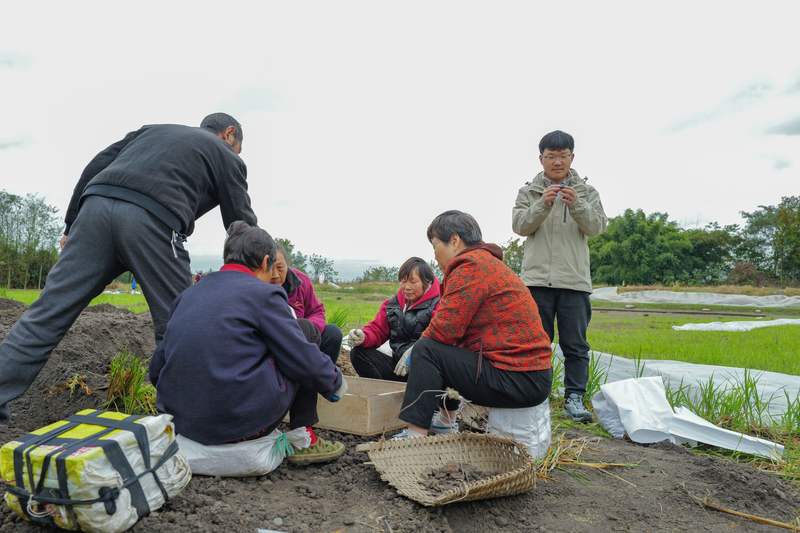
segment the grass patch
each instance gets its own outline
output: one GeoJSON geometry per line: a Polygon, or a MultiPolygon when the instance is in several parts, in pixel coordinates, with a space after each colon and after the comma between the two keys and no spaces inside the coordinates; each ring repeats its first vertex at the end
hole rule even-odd
{"type": "Polygon", "coordinates": [[[154,386],[145,380],[148,370],[147,366],[142,359],[124,349],[116,355],[111,361],[109,377],[109,383],[106,402],[103,408],[108,408],[128,414],[136,414],[153,415],[157,414],[156,405],[156,391],[154,386]]]}
{"type": "Polygon", "coordinates": [[[327,321],[332,324],[332,317],[342,318],[342,310],[347,311],[342,324],[336,323],[343,331],[355,328],[361,327],[373,319],[380,308],[382,302],[396,293],[397,289],[397,283],[370,282],[372,283],[357,284],[351,285],[355,288],[350,290],[348,285],[340,289],[335,289],[328,286],[316,288],[317,295],[325,306],[327,321]]]}
{"type": "Polygon", "coordinates": [[[75,373],[66,381],[65,386],[70,393],[71,398],[79,389],[85,396],[91,396],[94,392],[92,388],[86,383],[86,377],[81,374],[75,373]]]}
{"type": "MultiPolygon", "coordinates": [[[[762,398],[758,392],[758,376],[746,370],[742,380],[732,384],[717,384],[711,379],[699,385],[695,394],[682,382],[676,387],[666,387],[667,400],[673,408],[684,406],[699,416],[720,427],[745,434],[753,435],[780,443],[784,446],[783,461],[773,461],[736,452],[702,445],[692,449],[695,453],[708,454],[748,464],[756,468],[776,474],[794,483],[800,483],[800,395],[794,398],[784,393],[788,406],[786,411],[781,417],[774,417],[769,414],[770,403],[774,401],[774,397],[762,398]]],[[[563,413],[563,400],[551,393],[551,405],[554,428],[580,428],[600,436],[610,436],[598,423],[581,424],[573,421],[563,413]]],[[[592,354],[590,362],[587,390],[584,401],[588,409],[593,410],[591,398],[607,380],[607,371],[592,354]]],[[[645,366],[639,357],[636,361],[636,377],[642,376],[645,366]]]]}
{"type": "Polygon", "coordinates": [[[594,314],[588,333],[589,341],[592,349],[627,357],[639,357],[647,359],[665,359],[705,364],[748,368],[800,375],[800,326],[781,326],[757,329],[748,332],[678,331],[672,330],[672,325],[688,323],[737,320],[730,317],[687,315],[683,316],[637,313],[602,312],[594,314]]]}
{"type": "MultiPolygon", "coordinates": [[[[102,294],[93,299],[89,305],[108,304],[128,309],[135,313],[143,313],[149,310],[146,300],[142,294],[137,294],[122,293],[118,294],[102,294]]],[[[41,291],[33,289],[24,290],[22,289],[0,289],[0,298],[5,298],[15,300],[30,306],[38,297],[41,291]]]]}
{"type": "Polygon", "coordinates": [[[344,329],[349,321],[349,317],[350,313],[348,309],[344,307],[337,307],[330,311],[326,312],[327,323],[337,326],[340,330],[344,329]]]}

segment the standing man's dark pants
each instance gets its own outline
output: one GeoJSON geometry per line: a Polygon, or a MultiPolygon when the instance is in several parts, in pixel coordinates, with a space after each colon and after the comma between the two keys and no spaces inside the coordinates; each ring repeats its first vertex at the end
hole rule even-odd
{"type": "Polygon", "coordinates": [[[557,319],[559,337],[558,342],[564,355],[565,376],[564,381],[566,399],[572,394],[584,395],[588,378],[589,356],[589,345],[587,341],[587,329],[592,315],[589,293],[567,289],[557,289],[545,287],[528,287],[537,305],[544,330],[554,341],[554,324],[557,319]]]}
{"type": "Polygon", "coordinates": [[[395,367],[399,360],[399,356],[389,356],[377,349],[373,348],[364,348],[360,346],[351,349],[350,356],[351,363],[359,376],[367,378],[396,381],[407,381],[406,377],[397,376],[394,372],[395,367]]]}
{"type": "MultiPolygon", "coordinates": [[[[415,343],[411,358],[408,381],[399,419],[422,428],[429,428],[433,414],[442,404],[442,392],[447,386],[456,389],[462,396],[479,405],[502,408],[522,408],[537,406],[548,398],[552,381],[552,370],[520,372],[497,369],[486,359],[471,351],[448,345],[424,337],[415,343]]],[[[456,410],[458,402],[446,401],[445,405],[448,410],[456,410]]]]}
{"type": "Polygon", "coordinates": [[[191,279],[188,254],[170,228],[141,207],[127,202],[90,195],[85,200],[71,229],[67,242],[56,264],[47,276],[45,287],[40,296],[14,325],[0,347],[0,422],[4,421],[3,409],[7,403],[23,394],[34,380],[54,349],[89,302],[120,274],[130,270],[139,282],[150,309],[157,343],[164,334],[171,304],[177,295],[190,286],[191,279]]]}
{"type": "Polygon", "coordinates": [[[341,330],[336,326],[331,324],[327,324],[321,334],[321,340],[319,344],[320,350],[328,355],[335,364],[337,362],[341,349],[343,336],[341,330]]]}

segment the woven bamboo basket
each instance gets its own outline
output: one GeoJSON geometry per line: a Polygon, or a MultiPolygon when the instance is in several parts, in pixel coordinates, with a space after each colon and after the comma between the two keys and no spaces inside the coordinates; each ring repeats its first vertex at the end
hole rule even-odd
{"type": "Polygon", "coordinates": [[[359,445],[356,450],[366,452],[382,479],[395,488],[401,494],[425,506],[440,506],[459,501],[468,501],[508,496],[527,492],[535,487],[535,465],[527,449],[512,439],[487,434],[459,433],[447,435],[393,441],[387,440],[359,445]],[[462,486],[438,493],[422,484],[424,476],[432,471],[453,464],[469,465],[481,471],[497,473],[487,477],[463,482],[462,486]]]}

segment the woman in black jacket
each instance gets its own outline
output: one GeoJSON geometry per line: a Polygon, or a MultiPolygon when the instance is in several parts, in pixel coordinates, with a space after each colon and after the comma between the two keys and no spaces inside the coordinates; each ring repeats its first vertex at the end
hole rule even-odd
{"type": "Polygon", "coordinates": [[[414,345],[430,322],[439,301],[440,292],[439,282],[430,266],[420,257],[411,257],[400,267],[398,275],[400,286],[396,295],[384,301],[374,319],[361,329],[352,330],[349,334],[349,341],[353,348],[350,354],[351,363],[360,377],[399,381],[406,381],[405,372],[400,368],[396,368],[404,353],[414,345]],[[391,351],[391,356],[378,349],[388,340],[391,351]]]}

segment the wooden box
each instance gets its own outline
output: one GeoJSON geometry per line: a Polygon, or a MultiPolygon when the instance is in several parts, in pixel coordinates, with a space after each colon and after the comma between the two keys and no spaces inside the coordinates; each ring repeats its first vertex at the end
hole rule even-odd
{"type": "Polygon", "coordinates": [[[405,383],[347,376],[348,391],[342,399],[334,403],[329,402],[320,396],[317,403],[319,422],[315,427],[364,436],[375,435],[396,430],[407,425],[398,419],[405,390],[405,383]]]}

